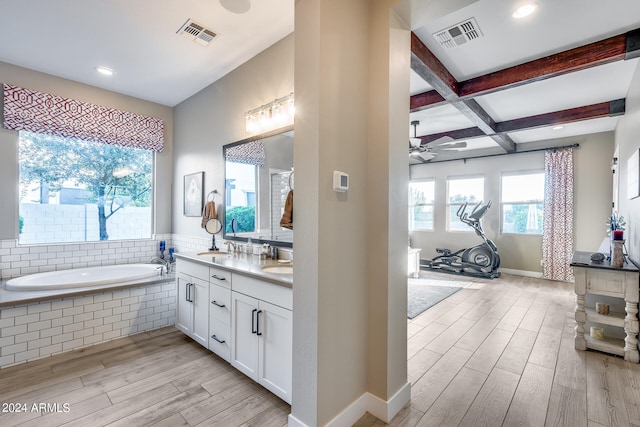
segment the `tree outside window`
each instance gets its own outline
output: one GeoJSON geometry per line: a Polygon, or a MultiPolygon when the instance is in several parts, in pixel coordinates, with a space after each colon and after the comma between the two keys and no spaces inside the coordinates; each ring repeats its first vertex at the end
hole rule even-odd
{"type": "Polygon", "coordinates": [[[483,201],[484,193],[484,177],[464,177],[448,178],[447,183],[447,212],[448,218],[447,225],[447,231],[473,231],[469,226],[460,221],[457,216],[457,212],[464,203],[469,203],[468,212],[470,213],[474,205],[483,201]]]}
{"type": "Polygon", "coordinates": [[[20,132],[19,143],[19,176],[21,232],[19,242],[25,244],[51,243],[150,238],[152,227],[152,187],[153,155],[150,151],[28,132],[20,132]]]}
{"type": "Polygon", "coordinates": [[[501,178],[502,183],[501,190],[502,219],[501,223],[502,233],[542,235],[544,188],[544,171],[513,174],[503,174],[501,178]]]}
{"type": "Polygon", "coordinates": [[[409,183],[409,228],[411,231],[416,230],[434,230],[434,219],[433,215],[434,209],[434,192],[435,184],[433,180],[415,181],[409,183]]]}

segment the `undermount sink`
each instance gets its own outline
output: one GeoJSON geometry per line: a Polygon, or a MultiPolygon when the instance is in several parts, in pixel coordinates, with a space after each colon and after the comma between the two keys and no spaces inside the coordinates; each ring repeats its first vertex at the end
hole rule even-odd
{"type": "Polygon", "coordinates": [[[290,265],[280,265],[266,266],[262,267],[262,270],[269,273],[282,274],[293,274],[293,265],[289,264],[290,265]]]}
{"type": "Polygon", "coordinates": [[[223,251],[207,251],[203,252],[200,252],[195,255],[205,257],[220,256],[224,256],[229,255],[227,252],[223,251]]]}

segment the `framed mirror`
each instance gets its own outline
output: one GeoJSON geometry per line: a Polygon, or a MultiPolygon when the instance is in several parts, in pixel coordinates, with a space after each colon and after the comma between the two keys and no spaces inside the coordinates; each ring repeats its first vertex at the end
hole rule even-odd
{"type": "Polygon", "coordinates": [[[223,239],[246,241],[250,238],[253,243],[268,243],[275,246],[292,247],[294,230],[280,225],[288,222],[283,218],[288,197],[292,197],[293,183],[293,125],[223,146],[223,154],[225,161],[225,178],[223,239]]]}

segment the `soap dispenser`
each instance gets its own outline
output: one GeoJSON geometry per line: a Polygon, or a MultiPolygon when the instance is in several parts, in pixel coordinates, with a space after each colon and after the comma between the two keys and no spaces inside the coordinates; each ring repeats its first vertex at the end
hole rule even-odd
{"type": "Polygon", "coordinates": [[[248,238],[246,251],[247,255],[252,255],[253,253],[253,247],[251,239],[252,238],[248,238]]]}

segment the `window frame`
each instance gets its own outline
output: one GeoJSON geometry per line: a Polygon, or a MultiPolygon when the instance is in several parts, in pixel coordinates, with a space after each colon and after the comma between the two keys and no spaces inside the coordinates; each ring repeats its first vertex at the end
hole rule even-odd
{"type": "Polygon", "coordinates": [[[433,187],[433,200],[431,203],[411,204],[410,197],[409,198],[408,214],[409,228],[408,226],[410,232],[416,231],[420,231],[431,232],[435,231],[435,207],[436,191],[435,178],[427,178],[423,179],[417,179],[409,181],[409,197],[411,193],[411,185],[415,183],[431,183],[433,187]],[[413,228],[413,224],[411,212],[413,207],[414,208],[418,206],[431,206],[432,220],[432,228],[413,228]]]}
{"type": "MultiPolygon", "coordinates": [[[[107,144],[102,142],[85,140],[78,138],[67,138],[54,135],[50,135],[44,132],[33,132],[26,130],[22,131],[18,131],[17,150],[17,161],[18,169],[17,174],[18,188],[20,189],[21,167],[20,156],[22,145],[23,133],[28,134],[34,134],[57,138],[61,140],[70,139],[98,145],[99,144],[107,145],[123,149],[134,149],[147,152],[150,156],[150,162],[149,181],[151,186],[148,191],[149,195],[149,204],[148,225],[149,231],[148,236],[143,237],[111,238],[111,236],[106,240],[100,240],[100,236],[96,239],[87,239],[86,237],[88,228],[84,227],[85,240],[50,240],[39,238],[38,241],[21,241],[21,233],[19,228],[17,235],[17,245],[26,247],[33,246],[68,245],[99,244],[105,244],[117,242],[125,242],[129,241],[136,242],[150,241],[154,240],[155,231],[156,191],[157,182],[156,178],[157,166],[157,152],[150,149],[134,147],[127,147],[115,144],[107,144]]],[[[18,219],[18,227],[21,228],[20,220],[21,216],[21,194],[20,190],[16,193],[17,198],[16,202],[18,219]]]]}
{"type": "Polygon", "coordinates": [[[505,202],[503,198],[503,193],[504,185],[503,178],[512,176],[535,175],[542,175],[544,177],[545,173],[544,169],[541,168],[537,169],[532,169],[513,171],[504,171],[500,173],[500,234],[509,235],[541,237],[543,233],[541,228],[539,233],[525,233],[514,231],[504,231],[504,227],[505,223],[504,218],[504,209],[505,205],[543,204],[544,204],[544,180],[543,181],[543,192],[542,199],[538,200],[523,200],[512,202],[505,202]]]}
{"type": "MultiPolygon", "coordinates": [[[[458,206],[458,210],[465,202],[450,203],[450,181],[461,180],[482,179],[482,196],[476,203],[483,201],[485,194],[486,176],[483,174],[471,174],[469,175],[462,175],[448,176],[446,179],[446,232],[457,233],[475,233],[471,227],[467,227],[467,229],[461,230],[451,229],[451,223],[452,213],[451,206],[458,206]]],[[[472,208],[471,203],[469,206],[472,208]]]]}

